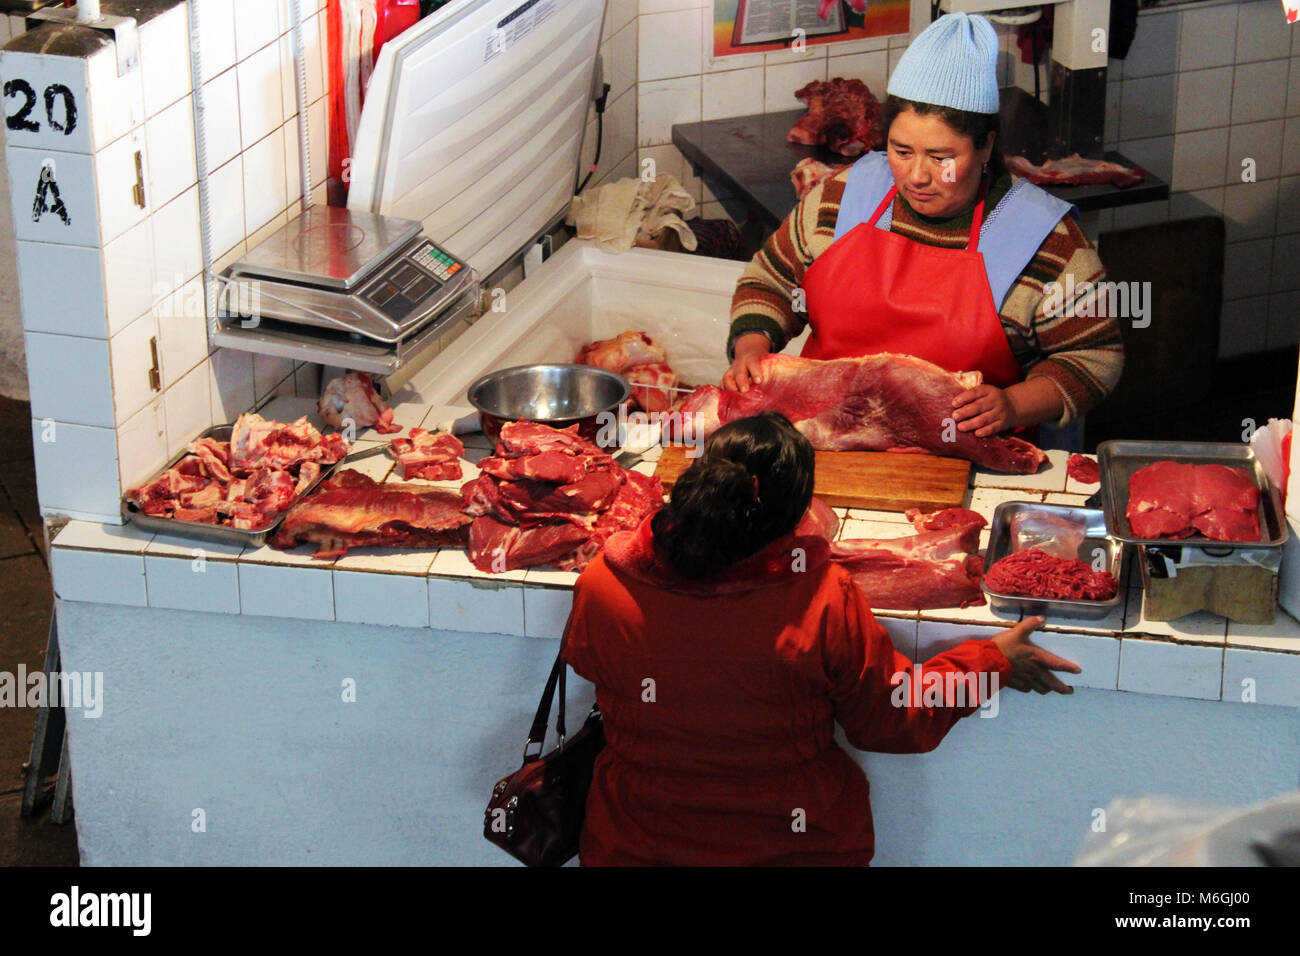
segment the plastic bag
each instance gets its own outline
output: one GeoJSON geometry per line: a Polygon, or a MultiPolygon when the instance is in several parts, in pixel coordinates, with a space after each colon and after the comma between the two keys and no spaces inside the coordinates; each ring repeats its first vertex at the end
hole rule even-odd
{"type": "Polygon", "coordinates": [[[1254,431],[1250,439],[1250,445],[1272,483],[1279,488],[1284,504],[1286,499],[1293,425],[1291,419],[1282,419],[1270,418],[1266,425],[1254,431]]]}
{"type": "Polygon", "coordinates": [[[1078,559],[1078,552],[1087,532],[1083,523],[1045,512],[1020,511],[1012,518],[1011,525],[1012,553],[1036,548],[1054,557],[1066,560],[1078,559]]]}

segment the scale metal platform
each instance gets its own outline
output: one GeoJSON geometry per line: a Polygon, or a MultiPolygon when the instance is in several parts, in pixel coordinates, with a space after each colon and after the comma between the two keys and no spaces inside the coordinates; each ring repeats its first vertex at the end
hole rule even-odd
{"type": "Polygon", "coordinates": [[[334,365],[384,376],[413,361],[456,322],[469,320],[479,301],[476,272],[463,261],[423,235],[421,222],[348,209],[314,205],[219,274],[218,326],[211,339],[216,345],[303,361],[334,365]]]}

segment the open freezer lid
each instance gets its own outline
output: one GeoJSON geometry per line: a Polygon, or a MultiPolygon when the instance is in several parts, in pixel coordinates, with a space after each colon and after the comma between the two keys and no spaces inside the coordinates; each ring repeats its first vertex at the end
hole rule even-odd
{"type": "Polygon", "coordinates": [[[563,213],[572,198],[593,85],[605,0],[457,0],[419,22],[383,46],[370,81],[354,147],[348,208],[421,221],[426,232],[486,277],[519,253],[563,213]]]}

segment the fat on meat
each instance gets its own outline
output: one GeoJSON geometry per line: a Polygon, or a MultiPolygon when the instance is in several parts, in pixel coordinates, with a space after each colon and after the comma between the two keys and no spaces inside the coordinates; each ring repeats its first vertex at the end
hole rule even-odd
{"type": "Polygon", "coordinates": [[[906,513],[918,533],[905,537],[886,539],[851,539],[834,542],[831,547],[831,559],[845,566],[872,608],[914,610],[978,605],[985,603],[980,584],[984,563],[979,551],[979,534],[986,522],[982,516],[967,509],[949,509],[924,515],[914,509],[906,513]]]}
{"type": "Polygon", "coordinates": [[[646,412],[656,413],[668,411],[673,404],[675,392],[669,391],[679,384],[679,375],[667,363],[652,363],[623,370],[622,374],[632,386],[631,397],[646,412]]]}
{"type": "Polygon", "coordinates": [[[880,353],[863,357],[822,361],[774,353],[761,358],[760,381],[743,394],[708,385],[697,389],[681,404],[681,412],[689,414],[689,432],[682,435],[700,442],[723,424],[767,410],[782,412],[820,451],[864,450],[929,453],[967,459],[991,470],[1008,473],[1033,473],[1048,459],[1044,452],[1025,440],[1006,436],[980,438],[956,428],[952,418],[952,398],[980,382],[979,372],[955,374],[911,355],[880,353]]]}
{"type": "Polygon", "coordinates": [[[370,376],[365,373],[349,372],[344,375],[329,381],[318,400],[317,407],[323,421],[334,428],[341,429],[350,421],[357,429],[371,425],[381,434],[399,433],[402,428],[393,422],[394,413],[377,391],[370,376]]]}
{"type": "Polygon", "coordinates": [[[602,368],[620,374],[626,369],[637,366],[667,363],[667,351],[643,331],[626,331],[610,339],[600,340],[584,346],[575,358],[575,362],[602,368]]]}
{"type": "Polygon", "coordinates": [[[448,432],[432,433],[414,426],[409,433],[409,437],[392,439],[389,446],[389,454],[396,460],[401,477],[405,480],[416,478],[431,480],[455,480],[464,477],[460,459],[465,453],[463,444],[457,437],[448,432]]]}

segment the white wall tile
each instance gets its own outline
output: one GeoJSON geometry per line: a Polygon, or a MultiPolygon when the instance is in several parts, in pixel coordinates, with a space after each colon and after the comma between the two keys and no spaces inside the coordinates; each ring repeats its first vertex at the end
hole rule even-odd
{"type": "Polygon", "coordinates": [[[1181,12],[1178,70],[1185,70],[1227,65],[1234,61],[1237,12],[1235,5],[1224,5],[1201,9],[1188,9],[1181,12]]]}
{"type": "Polygon", "coordinates": [[[812,80],[826,80],[827,61],[821,58],[809,61],[769,66],[765,68],[765,112],[776,112],[800,108],[804,105],[793,94],[812,80]]]}
{"type": "Polygon", "coordinates": [[[149,309],[152,302],[157,281],[151,221],[142,221],[106,245],[103,254],[108,336],[114,335],[149,309]]]}
{"type": "Polygon", "coordinates": [[[149,479],[159,472],[168,459],[166,436],[165,405],[164,398],[161,394],[118,428],[118,469],[122,490],[129,489],[149,479]]]}
{"type": "Polygon", "coordinates": [[[610,32],[611,36],[633,22],[637,15],[637,0],[608,0],[605,18],[610,25],[610,32]]]}
{"type": "Polygon", "coordinates": [[[1249,691],[1255,704],[1292,707],[1300,707],[1300,655],[1271,653],[1265,651],[1230,647],[1225,654],[1223,680],[1223,701],[1245,702],[1242,697],[1249,691]]]}
{"type": "Polygon", "coordinates": [[[1223,180],[1228,141],[1228,130],[1224,128],[1175,134],[1173,178],[1170,186],[1179,190],[1192,190],[1223,185],[1223,180]]]}
{"type": "Polygon", "coordinates": [[[922,619],[919,623],[915,660],[924,662],[940,654],[951,650],[972,638],[987,640],[1001,632],[1005,628],[939,622],[922,619]]]}
{"type": "Polygon", "coordinates": [[[222,256],[246,238],[244,173],[244,158],[241,154],[212,172],[209,178],[209,192],[211,207],[212,246],[214,255],[222,256]]]}
{"type": "Polygon", "coordinates": [[[1276,237],[1273,241],[1273,253],[1270,291],[1279,292],[1300,289],[1300,232],[1276,237]]]}
{"type": "Polygon", "coordinates": [[[1127,80],[1122,83],[1122,95],[1120,137],[1126,139],[1164,135],[1173,132],[1174,96],[1176,78],[1172,73],[1161,76],[1127,80]]]}
{"type": "Polygon", "coordinates": [[[1285,121],[1283,139],[1283,154],[1280,174],[1285,177],[1300,174],[1300,117],[1293,117],[1285,121]]]}
{"type": "Polygon", "coordinates": [[[637,36],[635,24],[631,24],[611,36],[609,43],[609,56],[604,59],[605,82],[611,83],[610,97],[617,97],[633,86],[637,80],[637,36]]]}
{"type": "Polygon", "coordinates": [[[152,312],[148,311],[111,338],[110,347],[114,399],[117,421],[122,422],[131,417],[159,394],[151,386],[148,372],[152,365],[151,339],[157,338],[157,321],[152,312]]]}
{"type": "Polygon", "coordinates": [[[1126,80],[1135,77],[1172,74],[1178,66],[1177,59],[1180,17],[1177,13],[1151,14],[1141,17],[1133,42],[1123,63],[1123,76],[1126,80]]]}
{"type": "Polygon", "coordinates": [[[918,639],[917,635],[918,621],[915,616],[904,616],[894,617],[876,616],[876,621],[885,630],[896,650],[910,660],[917,661],[918,649],[918,639]]]}
{"type": "Polygon", "coordinates": [[[1290,348],[1300,344],[1300,290],[1273,293],[1269,298],[1269,310],[1267,348],[1290,348]]]}
{"type": "Polygon", "coordinates": [[[170,557],[147,554],[144,559],[149,607],[233,614],[240,613],[238,566],[234,562],[206,560],[201,562],[185,557],[170,557]]]}
{"type": "Polygon", "coordinates": [[[1170,199],[1170,220],[1176,220],[1211,215],[1221,215],[1225,190],[1220,187],[1210,189],[1172,193],[1170,199]]]}
{"type": "Polygon", "coordinates": [[[107,244],[130,228],[144,221],[155,206],[148,195],[150,161],[143,128],[121,137],[95,155],[95,169],[101,242],[107,244]],[[137,182],[142,182],[146,190],[144,208],[137,203],[134,188],[137,182]],[[137,155],[143,173],[142,177],[137,174],[137,155]]]}
{"type": "Polygon", "coordinates": [[[698,9],[700,3],[695,0],[637,0],[637,16],[644,16],[651,14],[667,12],[677,10],[698,9]]]}
{"type": "Polygon", "coordinates": [[[197,367],[208,357],[207,329],[201,280],[197,276],[180,289],[159,300],[153,307],[158,322],[160,355],[164,388],[169,388],[181,377],[197,367]]]}
{"type": "Polygon", "coordinates": [[[194,135],[194,123],[192,97],[184,94],[181,99],[162,109],[146,122],[146,137],[150,160],[149,204],[153,208],[163,206],[197,181],[194,135]]]}
{"type": "Polygon", "coordinates": [[[873,95],[883,103],[888,77],[888,53],[887,49],[844,56],[835,55],[840,46],[836,45],[831,47],[827,68],[827,79],[838,77],[859,79],[866,84],[873,95]]]}
{"type": "Polygon", "coordinates": [[[0,74],[6,83],[15,85],[5,100],[6,127],[13,122],[15,128],[5,128],[5,140],[9,146],[89,154],[95,149],[91,121],[91,113],[88,95],[86,61],[78,58],[13,52],[0,52],[0,74]],[[44,102],[45,90],[60,87],[66,88],[71,97],[75,117],[68,119],[65,96],[57,95],[53,103],[53,124],[44,102]],[[22,84],[30,88],[32,97],[30,104],[22,84]]]}
{"type": "Polygon", "coordinates": [[[233,423],[239,414],[252,408],[256,400],[253,382],[253,369],[252,354],[228,349],[217,349],[207,364],[211,393],[214,425],[233,423]]]}
{"type": "Polygon", "coordinates": [[[198,4],[202,77],[204,84],[236,63],[235,29],[233,8],[235,0],[196,0],[198,4]]]}
{"type": "Polygon", "coordinates": [[[700,76],[695,76],[650,82],[637,83],[638,111],[638,146],[651,146],[671,143],[671,129],[674,124],[699,122],[701,117],[700,76]]]}
{"type": "Polygon", "coordinates": [[[1227,184],[1232,185],[1242,182],[1246,167],[1244,160],[1249,158],[1254,160],[1254,177],[1256,182],[1275,178],[1280,175],[1280,164],[1284,123],[1281,119],[1269,121],[1231,126],[1230,131],[1226,175],[1227,184]]]}
{"type": "Polygon", "coordinates": [[[1289,80],[1286,107],[1286,116],[1295,116],[1300,115],[1300,57],[1292,57],[1290,61],[1289,80]]]}
{"type": "Polygon", "coordinates": [[[1220,700],[1224,647],[1183,645],[1160,641],[1131,639],[1126,636],[1121,643],[1119,669],[1119,689],[1125,691],[1214,700],[1220,700]]]}
{"type": "Polygon", "coordinates": [[[165,405],[169,455],[178,453],[212,424],[211,405],[208,378],[205,368],[195,368],[166,390],[165,405]]]}
{"type": "Polygon", "coordinates": [[[146,607],[146,580],[142,555],[79,550],[66,548],[53,548],[51,552],[51,573],[55,594],[64,600],[146,607]]]}
{"type": "Polygon", "coordinates": [[[284,134],[278,127],[268,136],[245,150],[242,157],[244,182],[245,235],[252,234],[285,210],[287,203],[284,134]]]}
{"type": "Polygon", "coordinates": [[[28,378],[32,416],[39,418],[49,418],[62,422],[110,427],[114,424],[112,387],[109,363],[108,342],[104,340],[34,332],[25,335],[28,378]]]}
{"type": "Polygon", "coordinates": [[[336,620],[368,624],[422,628],[428,626],[429,620],[427,580],[424,576],[343,571],[333,570],[336,620]]]}
{"type": "Polygon", "coordinates": [[[1263,351],[1266,347],[1267,333],[1268,297],[1262,295],[1226,301],[1223,305],[1220,324],[1220,341],[1218,353],[1219,357],[1226,358],[1263,351]]]}
{"type": "Polygon", "coordinates": [[[241,561],[238,566],[241,609],[242,614],[327,620],[334,620],[334,604],[331,571],[323,569],[257,564],[241,561]]]}
{"type": "Polygon", "coordinates": [[[1123,86],[1118,82],[1107,82],[1106,87],[1106,99],[1104,119],[1103,141],[1107,149],[1116,148],[1118,144],[1123,86]]]}
{"type": "Polygon", "coordinates": [[[89,337],[106,337],[104,281],[98,249],[84,247],[20,241],[16,243],[17,267],[23,327],[28,330],[89,337]]]}
{"type": "Polygon", "coordinates": [[[1120,141],[1119,148],[1124,155],[1150,172],[1168,182],[1173,174],[1174,137],[1166,135],[1143,139],[1120,141]]]}
{"type": "Polygon", "coordinates": [[[1230,120],[1232,93],[1232,66],[1211,69],[1187,71],[1178,74],[1176,117],[1175,128],[1177,132],[1226,126],[1230,120]]]}
{"type": "Polygon", "coordinates": [[[1031,634],[1031,640],[1045,650],[1078,665],[1082,669],[1078,675],[1064,671],[1055,672],[1057,677],[1072,687],[1091,687],[1113,690],[1117,688],[1121,641],[1117,637],[1092,635],[1078,633],[1041,630],[1031,634]]]}
{"type": "Polygon", "coordinates": [[[54,422],[47,428],[41,419],[33,419],[34,453],[37,475],[38,494],[43,513],[61,512],[110,516],[119,514],[120,502],[115,434],[111,429],[54,422]]]}
{"type": "Polygon", "coordinates": [[[1278,197],[1278,180],[1272,179],[1259,182],[1228,185],[1225,190],[1223,210],[1227,242],[1233,242],[1272,236],[1274,232],[1278,197]]]}
{"type": "Polygon", "coordinates": [[[153,117],[188,94],[192,88],[190,71],[188,15],[185,4],[180,4],[145,23],[139,30],[140,64],[146,117],[153,117]]]}
{"type": "Polygon", "coordinates": [[[524,636],[559,639],[562,635],[573,603],[572,589],[567,588],[526,587],[524,591],[524,636]]]}
{"type": "Polygon", "coordinates": [[[1224,287],[1228,294],[1243,298],[1248,296],[1264,294],[1269,291],[1269,265],[1272,255],[1272,244],[1269,239],[1227,244],[1225,251],[1224,287]]]}
{"type": "Polygon", "coordinates": [[[269,355],[253,354],[254,384],[256,398],[259,402],[273,393],[274,389],[286,378],[293,374],[294,369],[292,360],[269,355]]]}
{"type": "Polygon", "coordinates": [[[239,92],[239,114],[241,141],[245,150],[284,123],[278,46],[270,46],[241,61],[236,68],[239,92]]]}
{"type": "Polygon", "coordinates": [[[1279,193],[1277,203],[1277,217],[1275,231],[1279,234],[1300,231],[1300,176],[1289,176],[1279,180],[1279,193]]]}
{"type": "Polygon", "coordinates": [[[667,13],[652,14],[638,18],[639,37],[637,75],[638,82],[642,82],[697,74],[701,73],[700,45],[702,21],[700,10],[680,10],[667,13]]]}
{"type": "Polygon", "coordinates": [[[742,70],[705,74],[702,78],[702,118],[706,121],[715,119],[753,115],[763,112],[764,96],[764,72],[761,67],[742,70]]]}
{"type": "Polygon", "coordinates": [[[1233,124],[1249,123],[1283,117],[1285,113],[1289,60],[1278,59],[1269,61],[1239,65],[1234,68],[1233,97],[1231,120],[1233,124]]]}
{"type": "MultiPolygon", "coordinates": [[[[523,588],[519,582],[505,583],[482,580],[469,580],[431,576],[428,579],[430,626],[436,629],[456,630],[480,633],[522,634],[524,626],[523,588]]],[[[445,552],[440,552],[431,571],[436,574],[439,560],[445,552]]]]}
{"type": "Polygon", "coordinates": [[[202,256],[199,229],[197,186],[188,190],[154,213],[151,218],[155,263],[155,299],[167,294],[199,274],[202,269],[202,256]]]}
{"type": "Polygon", "coordinates": [[[315,187],[325,182],[328,174],[328,142],[329,128],[326,97],[314,102],[309,109],[309,140],[311,157],[311,177],[315,187]]]}
{"type": "Polygon", "coordinates": [[[1287,28],[1280,9],[1280,5],[1272,0],[1256,0],[1237,4],[1237,23],[1235,60],[1240,63],[1256,60],[1264,60],[1289,57],[1291,30],[1287,28]]]}
{"type": "Polygon", "coordinates": [[[209,170],[216,169],[240,152],[240,111],[237,72],[233,69],[229,69],[204,84],[204,123],[209,170]]]}
{"type": "Polygon", "coordinates": [[[56,152],[45,149],[26,149],[10,145],[5,148],[15,239],[99,248],[100,238],[94,160],[90,155],[56,152]],[[34,202],[43,179],[50,179],[51,186],[47,188],[45,209],[34,220],[34,202]],[[57,188],[66,216],[58,214],[53,187],[57,188]]]}
{"type": "Polygon", "coordinates": [[[237,60],[242,61],[250,57],[275,40],[282,33],[279,5],[262,0],[234,0],[235,43],[237,60]]]}

